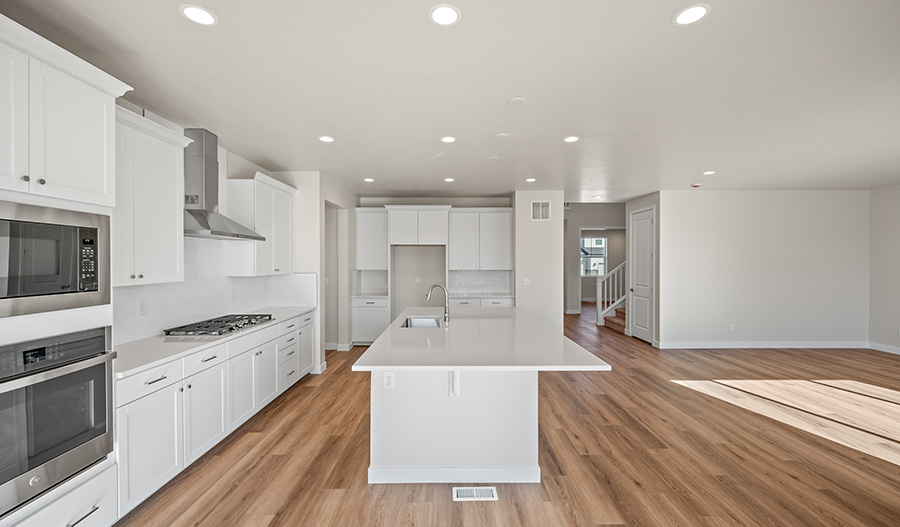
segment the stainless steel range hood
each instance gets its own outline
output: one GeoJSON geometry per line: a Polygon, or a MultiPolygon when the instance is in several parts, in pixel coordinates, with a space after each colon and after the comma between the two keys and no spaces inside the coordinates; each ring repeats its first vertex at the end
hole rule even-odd
{"type": "Polygon", "coordinates": [[[228,218],[218,212],[218,181],[217,136],[204,129],[185,129],[185,135],[194,141],[185,148],[185,190],[184,235],[193,237],[223,239],[250,240],[265,241],[264,237],[228,218]]]}

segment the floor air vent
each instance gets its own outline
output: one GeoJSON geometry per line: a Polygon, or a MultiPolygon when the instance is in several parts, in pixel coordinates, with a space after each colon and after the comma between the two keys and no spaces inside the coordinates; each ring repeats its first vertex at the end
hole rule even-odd
{"type": "Polygon", "coordinates": [[[497,501],[498,499],[496,487],[453,487],[453,501],[497,501]]]}

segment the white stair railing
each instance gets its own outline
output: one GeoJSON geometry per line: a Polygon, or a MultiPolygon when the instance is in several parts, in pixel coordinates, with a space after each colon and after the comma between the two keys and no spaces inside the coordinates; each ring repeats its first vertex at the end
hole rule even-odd
{"type": "Polygon", "coordinates": [[[597,325],[605,325],[604,317],[606,316],[624,303],[626,296],[626,287],[624,270],[625,268],[625,261],[617,267],[598,279],[596,287],[597,307],[597,325]]]}

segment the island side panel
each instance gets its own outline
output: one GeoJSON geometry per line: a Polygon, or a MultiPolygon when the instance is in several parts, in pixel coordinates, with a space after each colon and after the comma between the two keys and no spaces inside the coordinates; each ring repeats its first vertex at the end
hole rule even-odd
{"type": "Polygon", "coordinates": [[[394,371],[394,388],[384,388],[384,371],[372,371],[371,438],[369,483],[489,483],[540,482],[540,469],[538,463],[538,373],[534,371],[463,371],[459,373],[459,397],[451,396],[451,371],[394,371]]]}

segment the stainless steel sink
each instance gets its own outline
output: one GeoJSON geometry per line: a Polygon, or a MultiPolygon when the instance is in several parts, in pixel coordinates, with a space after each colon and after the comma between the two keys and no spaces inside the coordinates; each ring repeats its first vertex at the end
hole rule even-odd
{"type": "Polygon", "coordinates": [[[441,317],[409,317],[402,323],[401,328],[440,328],[441,317]]]}

